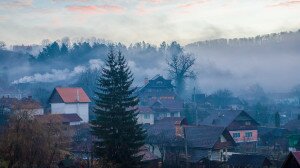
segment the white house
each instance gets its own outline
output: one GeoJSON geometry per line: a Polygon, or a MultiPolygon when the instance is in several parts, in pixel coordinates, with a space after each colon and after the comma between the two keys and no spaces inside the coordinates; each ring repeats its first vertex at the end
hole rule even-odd
{"type": "Polygon", "coordinates": [[[89,98],[82,88],[64,88],[56,87],[52,93],[49,99],[49,100],[51,107],[51,114],[76,114],[83,120],[81,121],[86,123],[89,122],[89,103],[91,102],[89,98]]]}

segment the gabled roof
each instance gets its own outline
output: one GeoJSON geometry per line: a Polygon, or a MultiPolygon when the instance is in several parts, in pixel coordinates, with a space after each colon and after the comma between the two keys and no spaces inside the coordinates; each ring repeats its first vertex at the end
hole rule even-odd
{"type": "Polygon", "coordinates": [[[259,168],[265,166],[270,166],[271,164],[270,160],[265,156],[261,155],[239,154],[234,154],[229,158],[228,163],[230,165],[236,167],[248,167],[259,168]]]}
{"type": "Polygon", "coordinates": [[[225,128],[224,127],[220,127],[210,126],[198,125],[200,126],[188,126],[184,128],[185,132],[185,138],[187,139],[188,143],[188,145],[192,147],[209,148],[213,148],[213,147],[218,140],[219,138],[222,134],[225,128]]]}
{"type": "Polygon", "coordinates": [[[206,118],[204,120],[201,124],[206,125],[214,125],[226,127],[230,125],[239,115],[243,114],[254,121],[257,125],[259,125],[249,114],[242,110],[217,110],[213,112],[206,118]]]}
{"type": "Polygon", "coordinates": [[[227,142],[226,145],[234,145],[234,141],[227,130],[223,127],[213,126],[202,125],[198,125],[196,126],[185,126],[184,129],[185,133],[185,137],[187,141],[189,146],[195,148],[201,148],[208,149],[215,148],[217,144],[220,140],[220,137],[223,135],[227,142]]]}
{"type": "Polygon", "coordinates": [[[86,103],[91,102],[91,101],[87,95],[81,87],[73,88],[66,88],[56,87],[53,92],[50,98],[50,102],[54,102],[56,101],[52,99],[55,97],[55,94],[56,92],[64,103],[86,103]]]}
{"type": "Polygon", "coordinates": [[[142,87],[141,87],[139,91],[142,91],[147,88],[173,88],[175,87],[171,84],[171,80],[166,79],[164,78],[160,75],[157,75],[154,77],[150,80],[149,80],[147,84],[146,84],[142,87]]]}
{"type": "Polygon", "coordinates": [[[155,124],[149,126],[147,130],[148,135],[151,136],[157,137],[158,136],[163,136],[161,138],[167,141],[169,141],[175,138],[176,137],[175,132],[175,123],[179,123],[182,125],[187,125],[187,120],[183,117],[166,117],[162,119],[157,121],[155,124]]]}
{"type": "MultiPolygon", "coordinates": [[[[154,124],[150,126],[149,127],[147,131],[149,136],[161,137],[163,139],[167,142],[176,142],[177,144],[178,145],[183,144],[183,137],[176,137],[176,128],[175,124],[180,124],[184,129],[185,138],[187,141],[189,147],[194,148],[210,149],[215,147],[221,136],[221,135],[225,135],[226,140],[234,143],[234,141],[227,130],[223,127],[214,126],[200,125],[194,126],[196,125],[190,126],[188,125],[185,118],[181,117],[167,117],[160,120],[159,120],[154,124]]],[[[225,145],[230,145],[230,142],[229,142],[225,145]]]]}

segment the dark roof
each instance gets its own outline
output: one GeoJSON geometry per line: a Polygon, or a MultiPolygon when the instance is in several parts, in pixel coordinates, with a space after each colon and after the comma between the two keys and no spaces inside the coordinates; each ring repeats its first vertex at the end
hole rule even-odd
{"type": "Polygon", "coordinates": [[[164,131],[173,130],[175,135],[175,123],[177,123],[179,122],[183,124],[187,124],[187,122],[185,118],[183,117],[166,117],[160,120],[157,120],[155,124],[151,125],[148,129],[149,133],[154,134],[152,135],[157,135],[164,132],[164,131]]]}
{"type": "Polygon", "coordinates": [[[208,126],[202,125],[198,125],[200,126],[189,126],[185,127],[185,136],[188,141],[189,146],[195,147],[208,148],[212,148],[219,139],[219,138],[222,134],[225,128],[224,127],[208,126]]]}
{"type": "Polygon", "coordinates": [[[162,77],[164,76],[158,75],[157,75],[150,80],[149,81],[142,89],[145,88],[171,88],[175,87],[171,84],[171,80],[169,80],[162,77]]]}
{"type": "Polygon", "coordinates": [[[59,122],[63,123],[78,122],[82,121],[82,119],[77,115],[79,114],[73,113],[71,114],[55,114],[41,115],[37,115],[36,114],[35,119],[43,123],[47,123],[56,122],[61,123],[59,122]]]}
{"type": "MultiPolygon", "coordinates": [[[[185,137],[187,141],[189,147],[196,148],[209,149],[214,148],[216,144],[219,140],[221,135],[230,135],[228,131],[223,127],[213,126],[201,125],[195,126],[191,126],[187,125],[186,119],[182,117],[166,117],[152,125],[149,126],[147,130],[149,136],[160,137],[167,142],[172,142],[176,142],[178,146],[179,145],[183,143],[183,138],[181,137],[176,137],[176,130],[175,123],[183,126],[184,130],[185,137]]],[[[230,139],[232,143],[234,143],[234,140],[230,137],[232,136],[224,136],[228,142],[230,139]]],[[[231,144],[227,144],[225,145],[229,145],[231,144]]]]}
{"type": "Polygon", "coordinates": [[[183,117],[166,117],[162,119],[157,121],[155,124],[149,126],[147,130],[148,136],[155,136],[153,137],[164,136],[161,138],[167,141],[174,139],[176,137],[175,134],[175,123],[179,123],[182,125],[187,125],[187,122],[185,118],[183,117]]]}
{"type": "Polygon", "coordinates": [[[206,118],[204,120],[201,124],[206,125],[214,125],[226,127],[234,121],[239,115],[243,113],[244,114],[249,118],[253,120],[254,122],[258,124],[249,114],[242,110],[216,110],[212,112],[211,112],[209,116],[206,118]]]}
{"type": "Polygon", "coordinates": [[[261,155],[239,154],[234,154],[229,158],[228,163],[229,165],[239,167],[248,167],[259,168],[265,166],[265,165],[270,166],[271,164],[270,160],[265,156],[261,155]]]}

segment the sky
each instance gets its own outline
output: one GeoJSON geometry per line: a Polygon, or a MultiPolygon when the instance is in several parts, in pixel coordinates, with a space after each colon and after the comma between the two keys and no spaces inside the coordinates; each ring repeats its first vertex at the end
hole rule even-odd
{"type": "Polygon", "coordinates": [[[114,42],[121,42],[128,45],[140,41],[145,41],[157,45],[164,41],[169,42],[175,40],[183,44],[204,40],[220,38],[230,38],[247,37],[283,31],[294,31],[300,29],[300,0],[194,0],[0,0],[0,41],[5,41],[8,45],[15,44],[40,44],[43,39],[55,40],[67,37],[74,39],[83,37],[87,38],[94,37],[108,40],[114,42]]]}

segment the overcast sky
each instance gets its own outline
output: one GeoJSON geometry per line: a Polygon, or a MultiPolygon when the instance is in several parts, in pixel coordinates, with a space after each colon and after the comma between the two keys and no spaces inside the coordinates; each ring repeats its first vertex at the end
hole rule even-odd
{"type": "Polygon", "coordinates": [[[38,44],[44,39],[56,40],[66,36],[71,38],[90,37],[95,37],[128,44],[143,40],[157,45],[163,41],[171,41],[176,40],[184,44],[201,40],[220,38],[246,37],[269,33],[284,31],[291,31],[300,29],[300,0],[193,0],[0,0],[0,41],[4,41],[9,44],[30,44],[34,43],[38,44]]]}

